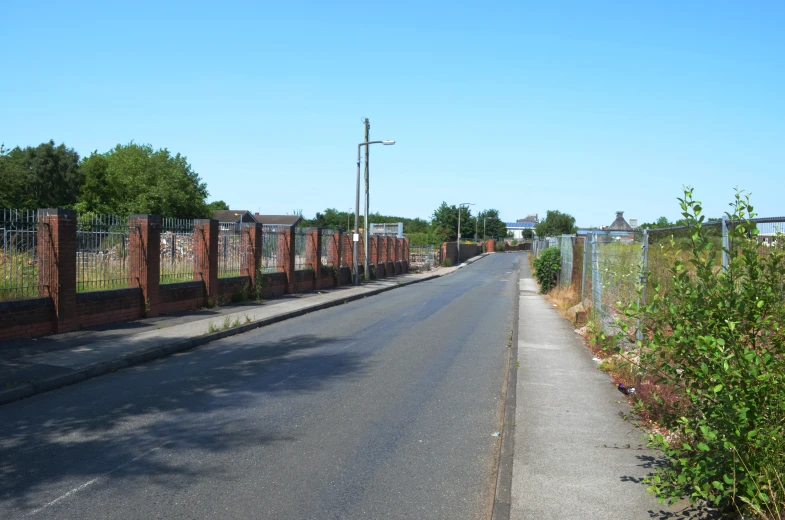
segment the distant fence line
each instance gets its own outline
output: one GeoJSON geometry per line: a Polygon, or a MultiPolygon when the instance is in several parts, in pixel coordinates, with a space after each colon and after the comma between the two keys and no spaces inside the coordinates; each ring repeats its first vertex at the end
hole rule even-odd
{"type": "MultiPolygon", "coordinates": [[[[128,217],[88,213],[76,214],[75,263],[77,292],[86,292],[127,288],[133,286],[131,266],[140,264],[143,260],[129,256],[136,250],[131,247],[132,235],[140,231],[132,228],[128,217]]],[[[43,282],[45,266],[40,263],[39,240],[42,227],[38,211],[24,211],[0,209],[0,301],[27,299],[47,295],[47,288],[43,282]]],[[[161,218],[160,223],[160,252],[159,277],[161,285],[198,280],[195,270],[195,221],[191,219],[161,218]]],[[[260,226],[261,240],[258,263],[260,274],[283,273],[285,262],[280,248],[294,248],[294,270],[313,269],[307,252],[317,247],[317,237],[306,228],[295,228],[291,245],[285,235],[291,228],[284,226],[260,226]]],[[[218,278],[229,278],[241,276],[242,265],[249,265],[251,253],[243,224],[221,223],[218,228],[217,246],[218,278]]],[[[322,229],[321,234],[320,264],[331,267],[352,267],[351,235],[322,229]],[[345,242],[340,248],[337,236],[345,242]]],[[[361,234],[359,248],[362,256],[365,245],[361,234]]],[[[408,242],[400,238],[401,248],[408,250],[408,242]]],[[[386,251],[378,253],[385,259],[393,251],[386,251]]],[[[388,235],[381,235],[373,239],[383,239],[388,235]]]]}
{"type": "MultiPolygon", "coordinates": [[[[532,254],[538,258],[547,247],[559,247],[561,254],[560,286],[565,287],[572,285],[581,292],[581,300],[590,304],[604,330],[612,333],[617,330],[618,308],[634,303],[645,305],[651,289],[658,285],[666,287],[670,282],[668,255],[680,251],[687,251],[691,246],[690,227],[685,226],[634,231],[622,236],[614,235],[604,230],[590,231],[581,236],[566,235],[533,241],[532,254]]],[[[757,228],[756,238],[763,254],[769,248],[785,246],[782,234],[785,230],[785,217],[752,218],[750,222],[757,228]]],[[[701,223],[710,235],[716,236],[716,250],[723,250],[721,266],[726,267],[729,262],[729,251],[733,250],[732,238],[728,230],[747,221],[717,220],[701,223]]],[[[638,324],[628,324],[634,328],[638,324]]]]}

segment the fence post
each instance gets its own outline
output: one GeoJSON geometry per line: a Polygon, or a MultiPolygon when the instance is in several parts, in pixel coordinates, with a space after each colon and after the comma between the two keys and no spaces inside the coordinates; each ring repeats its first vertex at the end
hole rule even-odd
{"type": "Polygon", "coordinates": [[[337,270],[339,270],[341,266],[341,233],[337,232],[332,234],[332,242],[328,250],[328,262],[331,266],[337,270]]]}
{"type": "Polygon", "coordinates": [[[249,278],[250,287],[252,292],[256,288],[260,269],[263,250],[263,232],[262,225],[258,223],[243,223],[241,227],[241,246],[242,250],[240,275],[249,278]]]}
{"type": "MultiPolygon", "coordinates": [[[[599,313],[600,320],[602,321],[602,291],[599,267],[599,251],[598,242],[596,234],[592,234],[592,306],[595,312],[599,313]]],[[[604,326],[601,322],[600,327],[604,326]]]]}
{"type": "Polygon", "coordinates": [[[730,248],[728,231],[727,220],[727,216],[723,214],[722,219],[722,266],[724,271],[728,270],[729,262],[729,252],[730,248]]]}
{"type": "Polygon", "coordinates": [[[76,329],[76,269],[77,227],[76,212],[72,210],[52,209],[38,209],[38,224],[37,241],[39,268],[39,296],[51,296],[54,306],[54,316],[53,331],[58,332],[76,329]]]}
{"type": "Polygon", "coordinates": [[[586,274],[587,256],[589,237],[590,239],[591,235],[585,235],[583,243],[583,260],[582,264],[581,285],[581,302],[585,301],[585,284],[586,274]]]}
{"type": "Polygon", "coordinates": [[[218,294],[218,246],[219,224],[217,220],[209,219],[196,219],[194,223],[193,253],[194,261],[194,279],[203,281],[205,288],[205,296],[210,304],[215,303],[215,298],[218,294]]]}
{"type": "Polygon", "coordinates": [[[639,282],[640,286],[638,294],[638,313],[636,337],[637,341],[643,341],[641,317],[642,306],[646,305],[646,289],[648,277],[648,230],[644,230],[642,239],[641,258],[641,265],[639,277],[639,282]]]}
{"type": "Polygon", "coordinates": [[[145,316],[151,317],[158,316],[160,279],[160,249],[161,217],[143,214],[129,216],[130,235],[128,256],[129,262],[129,287],[141,287],[143,302],[145,309],[145,316]]]}
{"type": "Polygon", "coordinates": [[[314,271],[314,280],[318,282],[321,278],[321,269],[322,233],[320,228],[307,228],[306,233],[306,265],[314,271]]]}
{"type": "Polygon", "coordinates": [[[352,280],[353,278],[353,265],[354,267],[353,258],[353,233],[346,233],[342,235],[343,239],[341,249],[342,254],[342,258],[346,264],[352,271],[352,280]]]}
{"type": "Polygon", "coordinates": [[[285,273],[286,279],[286,293],[291,294],[295,292],[295,278],[294,274],[295,270],[295,226],[290,226],[278,232],[278,249],[277,253],[278,267],[278,271],[285,273]]]}

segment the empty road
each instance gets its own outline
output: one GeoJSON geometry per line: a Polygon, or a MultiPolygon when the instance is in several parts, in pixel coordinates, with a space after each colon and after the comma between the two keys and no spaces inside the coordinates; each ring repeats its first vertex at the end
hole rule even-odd
{"type": "Polygon", "coordinates": [[[491,434],[501,429],[503,383],[508,362],[519,254],[494,254],[449,275],[221,340],[192,351],[117,372],[0,407],[0,518],[83,519],[269,519],[369,519],[374,518],[489,519],[494,494],[499,439],[491,434]]]}

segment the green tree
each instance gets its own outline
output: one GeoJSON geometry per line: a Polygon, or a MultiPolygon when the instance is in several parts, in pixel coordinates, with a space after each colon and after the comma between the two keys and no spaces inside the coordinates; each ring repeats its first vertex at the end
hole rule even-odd
{"type": "Polygon", "coordinates": [[[35,147],[17,148],[10,150],[3,148],[0,152],[0,206],[19,209],[59,208],[70,208],[76,203],[82,181],[82,175],[79,165],[79,155],[72,149],[62,144],[56,146],[53,140],[35,147]]]}
{"type": "Polygon", "coordinates": [[[481,239],[483,235],[483,225],[485,225],[485,237],[497,237],[504,238],[508,236],[508,232],[506,224],[500,219],[498,210],[494,209],[489,209],[478,212],[478,239],[481,239]]]}
{"type": "MultiPolygon", "coordinates": [[[[433,234],[442,242],[456,240],[459,215],[458,207],[454,205],[450,206],[444,202],[434,211],[432,220],[433,234]]],[[[463,207],[460,211],[461,229],[462,240],[474,236],[475,223],[471,214],[471,210],[467,207],[463,207]]]]}
{"type": "Polygon", "coordinates": [[[531,229],[524,229],[522,232],[522,238],[526,240],[532,240],[534,237],[534,231],[531,229]]]}
{"type": "Polygon", "coordinates": [[[230,209],[227,203],[222,200],[217,200],[211,202],[207,204],[208,211],[212,214],[216,211],[223,210],[228,210],[230,209]]]}
{"type": "Polygon", "coordinates": [[[187,161],[186,157],[179,154],[173,155],[166,149],[155,150],[149,145],[140,145],[133,142],[127,145],[119,145],[105,154],[94,153],[82,161],[82,168],[85,173],[85,180],[77,206],[78,210],[123,215],[145,213],[169,217],[190,218],[210,217],[211,213],[205,201],[208,194],[205,184],[187,161]]]}
{"type": "Polygon", "coordinates": [[[555,236],[565,234],[573,234],[577,232],[577,228],[575,225],[575,218],[569,214],[563,213],[557,210],[548,210],[546,214],[546,218],[535,226],[535,232],[540,238],[551,236],[555,236]]]}

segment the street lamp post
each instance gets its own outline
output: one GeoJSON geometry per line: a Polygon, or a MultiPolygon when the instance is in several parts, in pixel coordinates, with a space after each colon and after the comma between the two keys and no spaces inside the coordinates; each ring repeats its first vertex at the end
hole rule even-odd
{"type": "Polygon", "coordinates": [[[485,217],[484,220],[483,237],[484,242],[486,239],[486,229],[487,217],[485,217]]]}
{"type": "MultiPolygon", "coordinates": [[[[362,146],[367,146],[374,144],[395,145],[395,140],[384,140],[380,141],[371,141],[358,144],[357,165],[356,192],[355,221],[353,236],[353,285],[359,285],[358,261],[359,247],[358,249],[359,239],[359,224],[360,202],[360,172],[361,150],[362,146]]],[[[368,250],[367,239],[368,235],[367,216],[367,209],[366,211],[366,223],[364,233],[366,242],[365,247],[365,262],[364,266],[366,280],[368,276],[368,250]]]]}
{"type": "Polygon", "coordinates": [[[474,205],[474,203],[460,203],[459,206],[459,217],[458,221],[457,240],[457,261],[460,265],[461,260],[460,259],[460,250],[461,228],[460,224],[461,220],[461,210],[463,206],[467,206],[474,205]]]}

